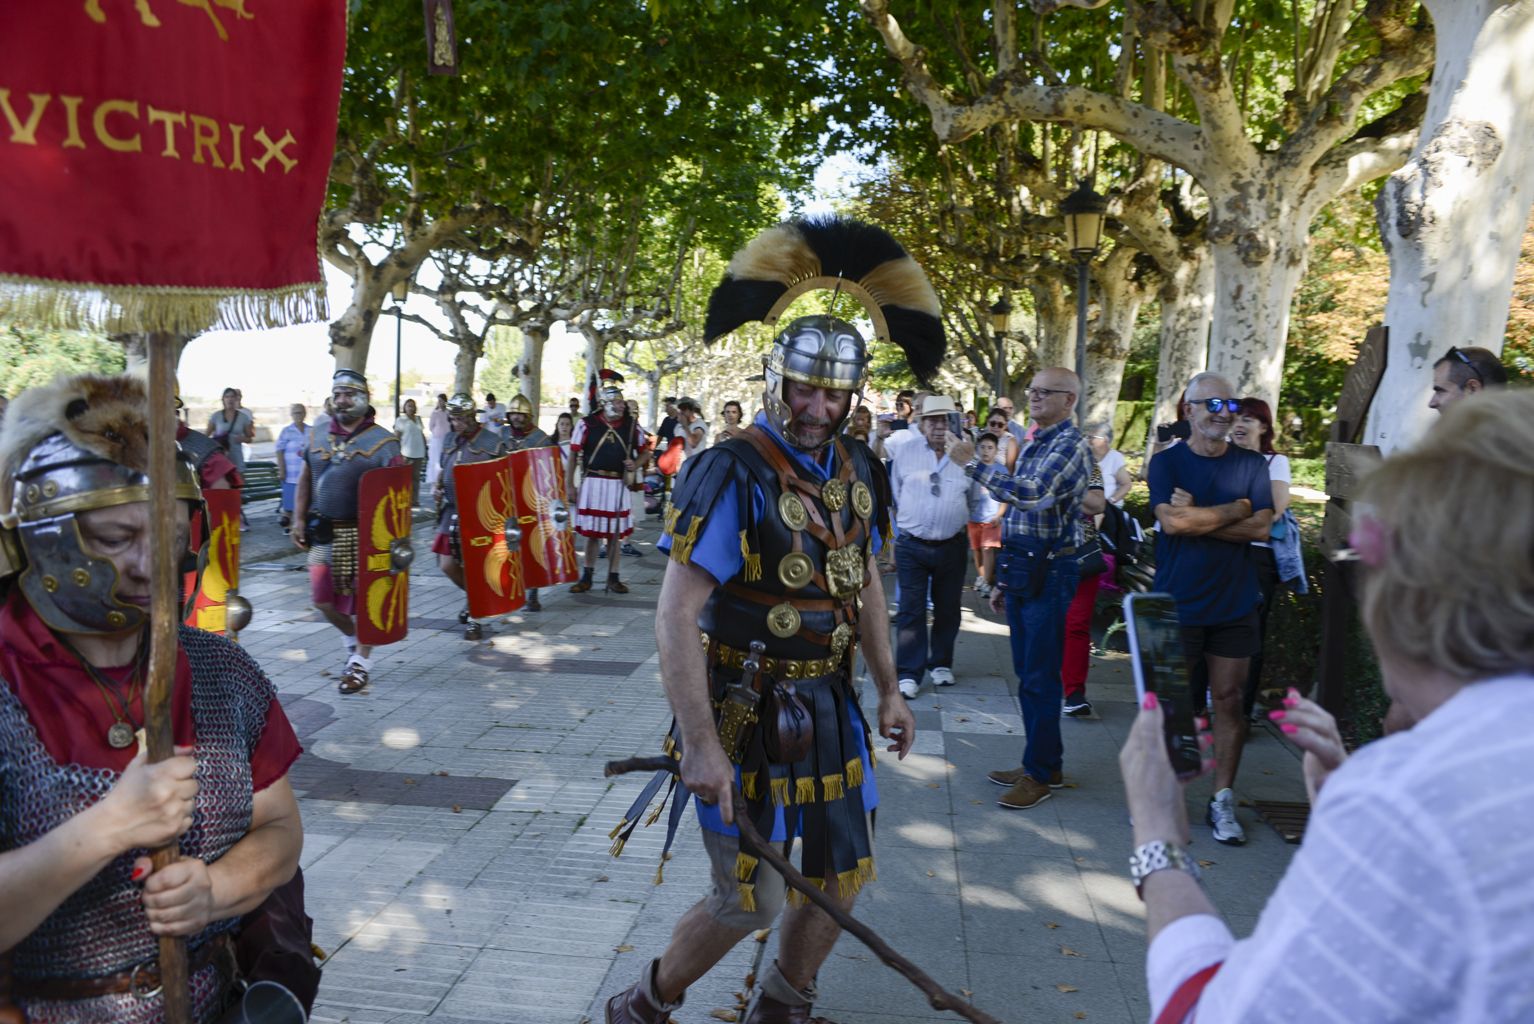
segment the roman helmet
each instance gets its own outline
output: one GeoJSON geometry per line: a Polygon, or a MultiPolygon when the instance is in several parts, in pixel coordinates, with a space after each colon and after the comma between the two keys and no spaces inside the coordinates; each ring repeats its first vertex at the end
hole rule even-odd
{"type": "Polygon", "coordinates": [[[346,389],[360,392],[365,395],[370,395],[370,389],[365,376],[359,371],[344,368],[336,371],[333,376],[332,383],[332,391],[339,389],[346,389]]]}
{"type": "Polygon", "coordinates": [[[478,408],[472,396],[466,393],[457,392],[447,402],[446,410],[450,417],[455,417],[468,420],[472,422],[477,420],[478,408]]]}
{"type": "Polygon", "coordinates": [[[533,415],[533,407],[529,398],[525,395],[519,393],[513,396],[508,404],[508,415],[521,413],[531,418],[533,415]]]}
{"type": "Polygon", "coordinates": [[[622,385],[626,382],[623,375],[615,370],[604,368],[599,373],[601,383],[597,395],[605,414],[610,418],[617,415],[617,402],[623,399],[622,385]]]}
{"type": "MultiPolygon", "coordinates": [[[[117,633],[143,625],[148,615],[142,607],[116,599],[118,576],[113,563],[92,553],[84,546],[76,520],[77,513],[149,500],[147,396],[143,380],[129,375],[107,376],[81,375],[23,392],[12,403],[0,433],[0,577],[20,573],[15,585],[48,627],[61,633],[117,633]]],[[[177,457],[174,495],[200,508],[203,496],[191,465],[177,457]]]]}
{"type": "MultiPolygon", "coordinates": [[[[809,290],[831,291],[833,301],[843,293],[860,304],[872,323],[874,340],[895,342],[904,352],[913,374],[926,384],[942,363],[946,343],[937,296],[923,270],[884,229],[847,218],[833,216],[790,220],[761,233],[734,256],[724,278],[711,295],[704,330],[707,344],[754,319],[774,326],[791,303],[809,290]]],[[[846,416],[860,401],[867,372],[868,345],[853,324],[827,314],[798,317],[780,331],[763,359],[765,379],[763,409],[771,425],[793,446],[810,451],[829,443],[845,427],[846,417],[818,445],[803,444],[793,433],[792,414],[785,397],[786,380],[854,393],[846,416]]]]}

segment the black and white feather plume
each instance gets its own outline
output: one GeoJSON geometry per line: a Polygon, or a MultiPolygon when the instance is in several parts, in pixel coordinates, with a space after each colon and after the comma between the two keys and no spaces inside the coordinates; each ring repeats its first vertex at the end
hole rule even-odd
{"type": "Polygon", "coordinates": [[[704,328],[705,341],[711,342],[754,319],[773,324],[791,300],[812,289],[842,290],[863,305],[874,325],[876,339],[895,342],[904,352],[913,374],[925,384],[943,363],[946,345],[938,298],[924,271],[894,238],[882,228],[849,218],[829,216],[793,219],[762,232],[732,257],[723,281],[712,291],[704,328]]]}

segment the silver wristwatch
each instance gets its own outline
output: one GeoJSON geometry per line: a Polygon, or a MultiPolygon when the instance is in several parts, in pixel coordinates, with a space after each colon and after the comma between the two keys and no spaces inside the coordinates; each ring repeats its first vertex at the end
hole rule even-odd
{"type": "Polygon", "coordinates": [[[1131,878],[1135,885],[1137,893],[1143,898],[1142,888],[1144,879],[1153,872],[1169,869],[1182,870],[1197,881],[1201,881],[1201,871],[1194,859],[1180,846],[1160,840],[1154,840],[1142,844],[1133,851],[1129,859],[1131,878]]]}

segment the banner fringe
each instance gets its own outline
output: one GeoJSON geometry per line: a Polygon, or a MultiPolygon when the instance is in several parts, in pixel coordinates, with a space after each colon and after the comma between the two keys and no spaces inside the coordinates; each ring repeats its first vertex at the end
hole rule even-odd
{"type": "Polygon", "coordinates": [[[330,319],[324,282],[305,283],[272,290],[200,289],[165,286],[101,286],[60,282],[0,274],[0,318],[45,328],[94,332],[110,335],[161,332],[192,335],[212,330],[257,330],[330,319]]]}

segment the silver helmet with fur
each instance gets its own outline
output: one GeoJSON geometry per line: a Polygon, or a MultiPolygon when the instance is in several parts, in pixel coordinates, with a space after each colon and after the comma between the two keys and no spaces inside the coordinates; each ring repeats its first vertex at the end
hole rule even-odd
{"type": "MultiPolygon", "coordinates": [[[[876,341],[894,341],[905,353],[912,372],[925,383],[941,365],[946,345],[937,296],[922,269],[888,233],[878,227],[843,217],[795,219],[764,231],[733,257],[723,282],[711,294],[704,334],[709,343],[753,319],[774,325],[788,306],[807,291],[824,290],[850,295],[861,304],[872,322],[876,341]]],[[[812,445],[797,439],[785,393],[785,380],[852,393],[859,400],[867,373],[868,345],[853,325],[828,315],[798,317],[779,333],[764,360],[765,382],[762,408],[775,429],[793,446],[811,451],[831,441],[844,427],[846,420],[834,425],[825,440],[812,445]]],[[[857,403],[849,401],[847,418],[857,403]]]]}
{"type": "MultiPolygon", "coordinates": [[[[80,513],[149,499],[147,397],[142,381],[136,377],[80,375],[25,391],[12,402],[0,432],[0,578],[20,572],[15,585],[49,628],[66,633],[115,633],[141,626],[148,617],[143,608],[117,599],[117,567],[85,546],[76,517],[80,513]]],[[[194,470],[184,460],[177,459],[176,496],[198,505],[203,500],[194,470]]]]}

